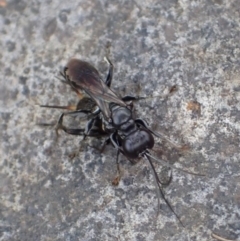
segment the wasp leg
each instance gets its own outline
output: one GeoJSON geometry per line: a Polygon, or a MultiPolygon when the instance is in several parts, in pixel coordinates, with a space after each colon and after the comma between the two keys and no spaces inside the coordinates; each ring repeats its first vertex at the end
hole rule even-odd
{"type": "Polygon", "coordinates": [[[125,96],[121,99],[126,102],[131,101],[138,101],[139,100],[149,98],[147,97],[139,97],[129,96],[125,96]]]}
{"type": "Polygon", "coordinates": [[[140,96],[136,96],[138,97],[132,96],[128,95],[130,96],[125,96],[121,99],[126,102],[131,101],[137,101],[145,99],[155,98],[158,97],[162,97],[158,95],[154,96],[146,96],[148,97],[144,96],[146,97],[140,96]]]}
{"type": "MultiPolygon", "coordinates": [[[[62,129],[62,131],[63,129],[66,133],[64,125],[62,124],[63,120],[63,117],[67,115],[77,115],[81,117],[85,117],[89,118],[95,115],[89,110],[75,110],[77,111],[66,112],[61,114],[58,120],[56,127],[56,133],[58,136],[58,130],[62,129]]],[[[67,129],[69,129],[68,127],[67,129]]],[[[70,132],[69,134],[71,134],[70,132]]]]}
{"type": "Polygon", "coordinates": [[[121,174],[119,162],[119,156],[120,152],[118,149],[117,153],[116,162],[117,168],[117,172],[118,174],[117,175],[112,182],[112,185],[117,186],[118,185],[121,178],[121,174]]]}
{"type": "MultiPolygon", "coordinates": [[[[56,125],[56,132],[58,136],[58,130],[61,129],[62,124],[63,120],[63,117],[66,115],[77,115],[82,118],[85,117],[89,118],[96,115],[89,110],[84,110],[80,109],[78,110],[62,113],[60,116],[56,125]]],[[[56,106],[40,105],[42,107],[52,108],[67,109],[72,109],[72,106],[56,106]]],[[[53,124],[43,123],[39,123],[39,125],[46,126],[51,126],[55,124],[53,124]]]]}
{"type": "Polygon", "coordinates": [[[97,129],[103,131],[102,128],[102,122],[100,118],[99,119],[97,115],[96,117],[89,120],[85,128],[85,131],[83,139],[85,139],[88,135],[89,137],[89,134],[94,127],[95,127],[99,128],[97,129]]]}
{"type": "Polygon", "coordinates": [[[116,178],[112,181],[112,184],[116,186],[118,185],[121,178],[121,174],[119,162],[119,155],[121,152],[124,156],[124,154],[121,148],[121,140],[119,136],[118,136],[116,132],[111,134],[109,140],[117,150],[117,155],[116,159],[117,169],[118,174],[116,178]]]}
{"type": "Polygon", "coordinates": [[[100,150],[99,150],[101,154],[103,152],[107,144],[108,146],[111,142],[110,138],[107,138],[104,142],[100,150]]]}
{"type": "MultiPolygon", "coordinates": [[[[99,114],[100,110],[96,110],[95,113],[88,109],[80,109],[82,105],[90,105],[87,107],[93,107],[93,103],[87,103],[89,102],[89,98],[83,98],[78,102],[77,106],[69,105],[70,106],[65,106],[47,105],[40,105],[40,107],[53,108],[64,109],[71,110],[73,111],[62,113],[60,116],[56,126],[56,132],[58,136],[58,130],[62,129],[65,130],[65,128],[62,123],[63,121],[63,117],[67,115],[76,115],[79,117],[87,117],[88,119],[91,118],[87,126],[85,129],[85,133],[84,140],[89,133],[94,123],[93,123],[97,115],[99,114]]],[[[78,131],[76,132],[77,134],[75,135],[78,135],[78,131]]],[[[71,132],[69,128],[66,129],[69,130],[71,132]]]]}
{"type": "MultiPolygon", "coordinates": [[[[83,128],[76,129],[72,128],[65,127],[61,122],[58,127],[58,129],[60,129],[67,133],[68,134],[72,135],[76,135],[85,137],[85,129],[83,128]]],[[[95,137],[102,137],[107,135],[109,134],[100,129],[92,129],[88,132],[88,136],[95,137]]],[[[76,156],[77,156],[81,147],[79,147],[78,150],[69,155],[70,159],[72,159],[76,156]]],[[[97,149],[96,147],[92,146],[93,148],[97,149]]]]}
{"type": "Polygon", "coordinates": [[[63,106],[49,105],[40,105],[40,107],[49,108],[65,109],[67,110],[76,111],[77,110],[77,106],[75,105],[63,106]]]}
{"type": "Polygon", "coordinates": [[[60,106],[56,105],[38,105],[41,107],[47,108],[51,108],[64,109],[74,111],[81,110],[81,109],[89,111],[95,107],[96,105],[96,104],[93,100],[88,97],[84,97],[82,98],[78,101],[77,105],[60,106]]]}
{"type": "MultiPolygon", "coordinates": [[[[63,125],[59,128],[61,129],[68,134],[75,135],[80,135],[84,136],[85,134],[85,129],[81,128],[80,129],[76,129],[68,128],[63,125]]],[[[102,130],[91,130],[88,134],[88,136],[93,137],[102,137],[107,135],[107,132],[103,133],[102,130]]]]}
{"type": "Polygon", "coordinates": [[[113,65],[109,58],[108,57],[107,55],[104,59],[109,65],[109,71],[105,82],[108,87],[112,86],[111,85],[113,74],[113,65]]]}
{"type": "MultiPolygon", "coordinates": [[[[86,128],[69,128],[62,124],[63,120],[64,112],[60,117],[57,124],[57,130],[62,130],[68,134],[75,135],[80,135],[85,136],[86,134],[86,128]]],[[[108,133],[103,130],[98,128],[95,129],[93,128],[97,126],[93,126],[89,131],[87,135],[88,136],[96,137],[100,137],[108,135],[108,133]]]]}

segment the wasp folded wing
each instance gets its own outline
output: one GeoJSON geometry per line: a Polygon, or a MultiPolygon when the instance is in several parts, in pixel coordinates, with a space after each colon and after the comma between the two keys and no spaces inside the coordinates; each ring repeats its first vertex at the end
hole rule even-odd
{"type": "Polygon", "coordinates": [[[126,104],[109,88],[101,78],[97,70],[93,66],[86,62],[76,59],[71,59],[67,65],[66,69],[67,69],[66,75],[69,80],[74,88],[84,90],[96,103],[102,111],[106,117],[110,117],[109,103],[115,103],[122,106],[126,106],[126,104]]]}

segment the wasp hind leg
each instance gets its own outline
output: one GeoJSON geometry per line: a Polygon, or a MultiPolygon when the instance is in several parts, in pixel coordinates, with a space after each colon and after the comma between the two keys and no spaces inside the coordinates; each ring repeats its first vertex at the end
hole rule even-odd
{"type": "Polygon", "coordinates": [[[107,134],[103,129],[99,127],[98,119],[96,118],[90,119],[90,120],[87,125],[86,128],[69,128],[64,125],[63,124],[63,118],[65,115],[72,114],[76,114],[80,112],[81,111],[74,111],[76,112],[62,113],[60,116],[57,123],[56,130],[56,131],[58,135],[58,130],[62,130],[68,134],[75,135],[80,135],[84,137],[84,140],[86,136],[97,137],[101,137],[107,135],[107,134]]]}
{"type": "MultiPolygon", "coordinates": [[[[70,128],[64,125],[63,124],[63,118],[64,114],[62,114],[59,118],[56,129],[57,136],[58,136],[58,132],[59,130],[63,130],[66,133],[72,135],[83,136],[83,140],[87,137],[85,136],[96,137],[102,137],[108,135],[101,127],[100,129],[98,125],[97,127],[97,122],[93,122],[94,119],[92,119],[88,122],[92,122],[85,128],[70,128]],[[87,131],[85,130],[88,129],[87,131]]],[[[80,150],[81,146],[80,146],[77,151],[76,151],[69,155],[70,159],[72,159],[76,156],[77,156],[80,150]]]]}

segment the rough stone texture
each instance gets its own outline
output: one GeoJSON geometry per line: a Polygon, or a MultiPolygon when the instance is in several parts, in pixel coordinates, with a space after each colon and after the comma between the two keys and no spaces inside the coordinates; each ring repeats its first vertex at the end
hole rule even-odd
{"type": "MultiPolygon", "coordinates": [[[[62,240],[75,241],[113,240],[210,241],[212,232],[232,240],[240,239],[240,177],[239,173],[240,113],[240,3],[236,0],[185,1],[181,0],[149,1],[63,1],[10,1],[0,0],[0,63],[1,67],[0,108],[1,141],[0,178],[0,240],[62,240]],[[107,73],[107,65],[103,60],[107,42],[112,44],[111,57],[115,67],[112,88],[121,95],[128,94],[160,96],[135,103],[137,115],[147,121],[154,130],[165,133],[173,142],[190,145],[190,151],[177,152],[164,141],[157,139],[154,155],[162,159],[167,159],[177,167],[200,173],[206,173],[205,177],[190,175],[174,170],[172,183],[165,190],[165,194],[184,224],[184,229],[162,199],[157,219],[157,200],[153,177],[148,165],[144,160],[133,166],[121,155],[122,178],[118,186],[112,186],[111,182],[116,177],[115,150],[110,146],[101,154],[91,146],[100,146],[103,140],[89,138],[84,142],[81,137],[71,136],[61,132],[57,141],[53,127],[38,126],[37,122],[56,123],[61,110],[40,108],[38,104],[64,105],[77,102],[78,98],[72,90],[56,78],[60,69],[65,65],[69,58],[74,56],[88,61],[98,68],[103,78],[107,73]],[[68,156],[80,147],[80,152],[72,159],[68,156]],[[176,85],[176,91],[171,92],[176,85]]],[[[163,175],[167,172],[155,162],[156,170],[163,175]]]]}

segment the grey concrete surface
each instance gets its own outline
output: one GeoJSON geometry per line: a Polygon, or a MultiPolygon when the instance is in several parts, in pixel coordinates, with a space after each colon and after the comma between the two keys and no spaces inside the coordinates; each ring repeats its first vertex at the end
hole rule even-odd
{"type": "MultiPolygon", "coordinates": [[[[240,240],[240,156],[239,152],[240,110],[240,3],[236,0],[186,1],[182,0],[112,1],[44,1],[10,1],[0,0],[0,72],[0,123],[1,127],[0,172],[0,240],[42,241],[59,240],[76,241],[114,240],[153,241],[205,241],[214,240],[211,236],[212,232],[231,240],[240,240]],[[158,96],[135,103],[136,115],[146,120],[154,131],[161,132],[180,145],[189,144],[189,150],[177,151],[166,142],[157,138],[153,156],[167,160],[175,166],[192,172],[205,173],[205,177],[196,176],[173,170],[171,184],[163,190],[185,227],[182,226],[162,199],[160,205],[160,214],[156,217],[158,208],[153,176],[145,160],[140,160],[138,164],[132,166],[122,155],[120,159],[122,178],[118,186],[113,186],[112,182],[116,176],[116,150],[109,146],[101,154],[92,146],[98,147],[103,143],[102,139],[88,138],[84,142],[81,137],[71,136],[61,132],[57,140],[53,126],[43,127],[36,123],[55,123],[62,110],[39,108],[39,104],[67,105],[77,103],[78,97],[71,89],[56,78],[71,56],[86,60],[95,66],[105,79],[108,67],[104,60],[106,43],[111,43],[111,58],[115,67],[112,87],[119,95],[132,94],[144,96],[158,96]],[[79,149],[79,153],[72,158],[69,157],[79,149]],[[169,93],[174,85],[177,90],[169,93]]],[[[154,164],[161,177],[167,172],[158,162],[154,164]]],[[[75,125],[85,126],[76,119],[75,125]]],[[[67,118],[66,123],[72,122],[72,118],[67,118]]]]}

